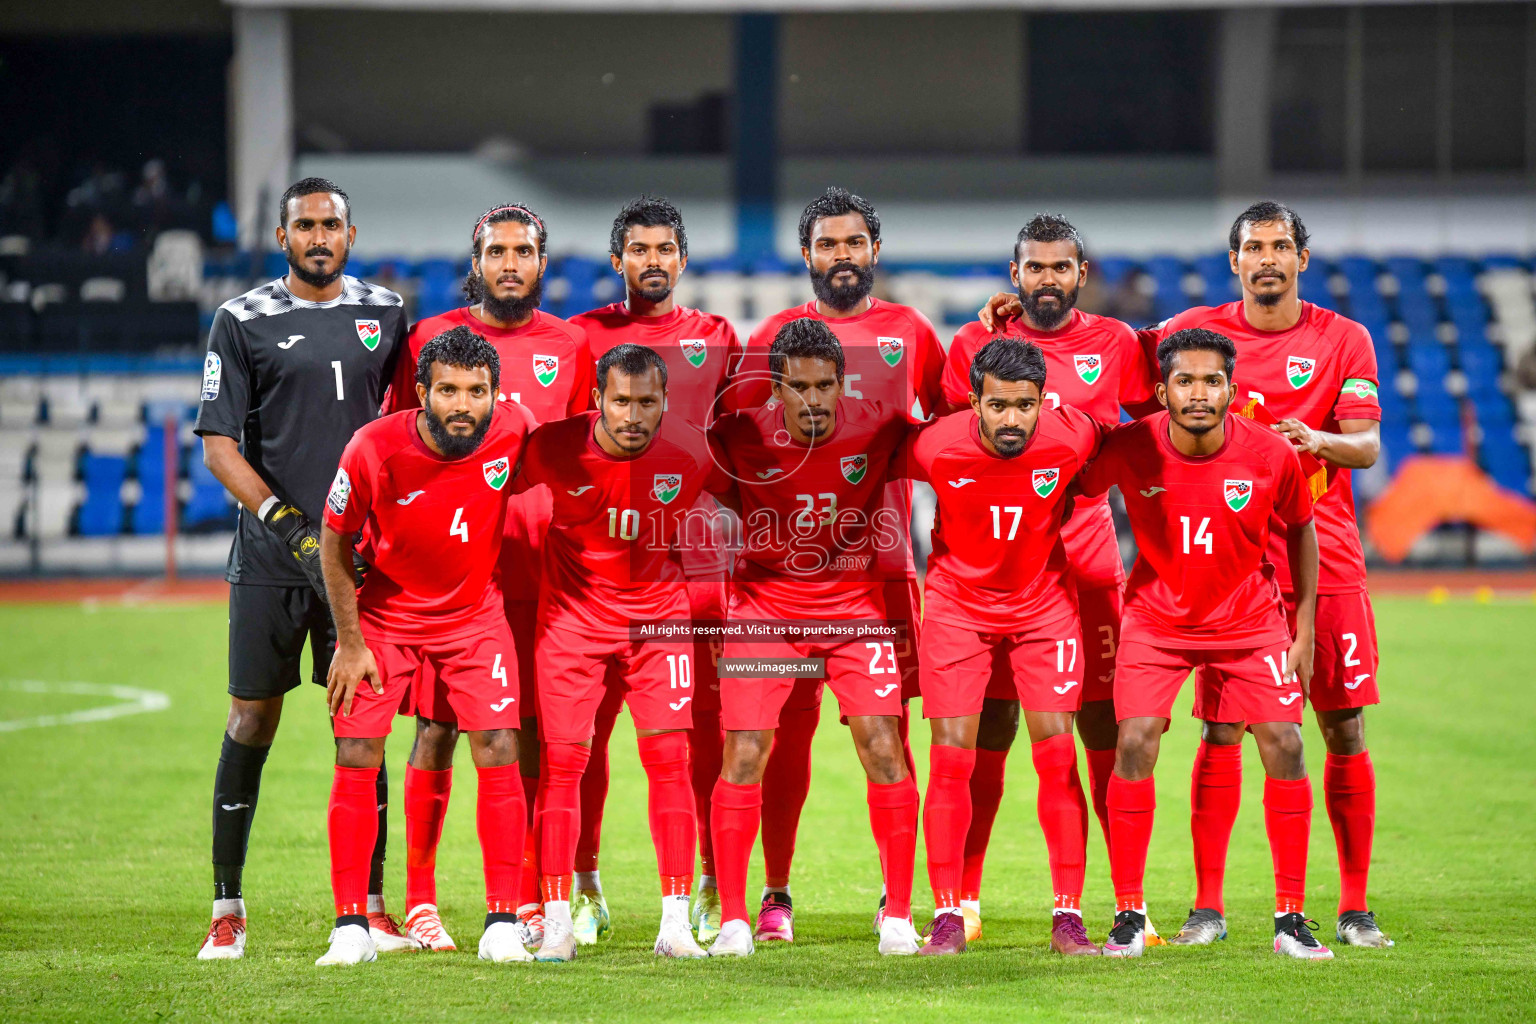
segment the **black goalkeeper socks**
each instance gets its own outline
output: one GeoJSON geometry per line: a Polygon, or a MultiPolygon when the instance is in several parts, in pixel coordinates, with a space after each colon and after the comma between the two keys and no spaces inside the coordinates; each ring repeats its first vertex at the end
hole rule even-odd
{"type": "Polygon", "coordinates": [[[387,842],[387,830],[388,782],[385,765],[381,764],[378,771],[376,786],[376,798],[378,821],[375,847],[373,851],[367,892],[371,896],[383,896],[383,876],[387,842]]]}
{"type": "Polygon", "coordinates": [[[215,877],[215,899],[241,899],[241,876],[246,857],[249,835],[258,799],[262,770],[270,748],[248,746],[237,742],[226,734],[223,741],[215,782],[213,805],[213,832],[212,855],[215,877]]]}

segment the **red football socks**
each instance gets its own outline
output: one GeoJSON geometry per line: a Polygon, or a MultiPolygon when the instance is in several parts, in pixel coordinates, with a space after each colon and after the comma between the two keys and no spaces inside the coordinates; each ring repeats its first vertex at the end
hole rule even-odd
{"type": "Polygon", "coordinates": [[[406,910],[422,904],[436,904],[435,875],[435,861],[452,786],[452,768],[436,771],[418,769],[408,764],[406,768],[403,799],[406,824],[406,910]]]}
{"type": "Polygon", "coordinates": [[[1191,828],[1197,887],[1194,907],[1213,909],[1224,914],[1224,876],[1230,840],[1241,801],[1242,769],[1242,744],[1214,745],[1202,741],[1194,761],[1191,783],[1191,828]]]}
{"type": "Polygon", "coordinates": [[[1290,780],[1266,778],[1264,798],[1265,818],[1274,867],[1277,913],[1301,912],[1304,906],[1306,869],[1313,796],[1310,779],[1290,780]]]}
{"type": "Polygon", "coordinates": [[[811,745],[820,717],[820,707],[782,709],[762,784],[762,840],[765,869],[765,881],[768,886],[787,886],[789,882],[798,826],[810,786],[811,772],[811,745]]]}
{"type": "Polygon", "coordinates": [[[977,761],[977,751],[935,744],[930,747],[930,770],[923,810],[923,826],[929,877],[936,908],[955,908],[959,906],[965,847],[971,816],[971,777],[977,761]]]}
{"type": "Polygon", "coordinates": [[[723,734],[718,722],[718,713],[695,708],[694,727],[689,733],[689,767],[696,812],[700,863],[700,873],[705,876],[715,876],[715,871],[711,824],[712,799],[715,782],[719,778],[723,762],[723,734]]]}
{"type": "Polygon", "coordinates": [[[513,913],[517,911],[526,829],[525,797],[517,763],[492,767],[478,767],[477,829],[482,852],[487,908],[488,913],[513,913]]]}
{"type": "Polygon", "coordinates": [[[1340,891],[1339,912],[1368,910],[1367,888],[1374,829],[1376,790],[1374,769],[1368,751],[1352,755],[1328,754],[1325,763],[1324,786],[1325,802],[1336,840],[1340,870],[1340,891]]]}
{"type": "Polygon", "coordinates": [[[1116,911],[1139,910],[1145,906],[1144,875],[1156,805],[1155,785],[1152,777],[1135,781],[1126,780],[1117,774],[1112,774],[1108,785],[1107,800],[1111,833],[1110,850],[1111,874],[1116,896],[1116,911]]]}
{"type": "Polygon", "coordinates": [[[1085,749],[1089,772],[1090,798],[1094,812],[1100,824],[1103,836],[1108,850],[1110,834],[1107,798],[1110,777],[1112,773],[1117,753],[1114,748],[1104,750],[1085,749]]]}
{"type": "Polygon", "coordinates": [[[913,776],[908,775],[899,782],[888,784],[867,783],[867,794],[872,832],[881,857],[886,891],[885,914],[889,919],[911,919],[911,895],[915,869],[916,838],[920,803],[919,793],[913,776]]]}
{"type": "Polygon", "coordinates": [[[693,864],[693,847],[696,830],[694,799],[689,777],[687,738],[682,731],[638,738],[640,760],[646,772],[649,786],[649,823],[656,854],[663,897],[691,894],[693,864]]]}
{"type": "Polygon", "coordinates": [[[1046,841],[1055,900],[1054,905],[1056,910],[1078,910],[1084,885],[1088,815],[1087,803],[1078,774],[1075,743],[1071,733],[1063,733],[1032,744],[1031,753],[1038,780],[1037,813],[1046,841]]]}
{"type": "Polygon", "coordinates": [[[733,785],[722,778],[717,781],[712,794],[712,827],[716,874],[721,903],[721,921],[747,920],[745,897],[750,856],[757,837],[763,804],[762,785],[733,785]]]}
{"type": "Polygon", "coordinates": [[[352,768],[339,766],[334,767],[333,781],[328,810],[328,827],[333,895],[337,917],[365,915],[367,911],[367,890],[371,856],[376,841],[378,824],[376,789],[377,768],[352,768]]]}
{"type": "Polygon", "coordinates": [[[961,889],[961,899],[968,900],[979,900],[985,855],[1003,794],[1007,752],[978,748],[973,772],[970,779],[970,823],[965,839],[961,889]]]}
{"type": "Polygon", "coordinates": [[[555,743],[546,741],[543,746],[543,764],[544,782],[541,790],[542,806],[539,810],[538,823],[542,833],[539,855],[544,902],[568,898],[580,818],[580,781],[589,757],[588,748],[576,743],[555,743]]]}
{"type": "Polygon", "coordinates": [[[542,834],[538,821],[538,811],[541,805],[540,774],[522,774],[521,778],[524,789],[526,816],[525,842],[518,904],[523,907],[536,906],[541,903],[539,857],[542,834]]]}
{"type": "Polygon", "coordinates": [[[610,705],[606,699],[597,712],[589,759],[580,784],[580,808],[579,829],[574,862],[576,871],[597,871],[603,815],[610,782],[609,744],[621,703],[610,705]]]}

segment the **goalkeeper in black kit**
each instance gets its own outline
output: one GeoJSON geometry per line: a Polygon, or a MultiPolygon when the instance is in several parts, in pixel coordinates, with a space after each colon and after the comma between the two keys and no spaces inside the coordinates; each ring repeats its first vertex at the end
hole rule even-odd
{"type": "MultiPolygon", "coordinates": [[[[336,639],[319,562],[318,523],[341,453],[354,431],[375,418],[403,347],[406,325],[399,295],[343,274],[355,233],[349,199],[334,182],[312,177],[293,184],[282,197],[276,241],[288,260],[289,273],[225,303],[216,314],[205,359],[196,433],[203,438],[205,464],[242,506],[227,568],[230,589],[228,690],[231,705],[215,780],[213,808],[214,897],[211,926],[197,956],[201,959],[239,959],[245,951],[247,918],[241,879],[263,766],[277,730],[286,693],[300,685],[300,656],[307,638],[312,655],[312,681],[324,687],[336,639]]],[[[368,897],[370,925],[379,950],[413,948],[385,912],[382,899],[387,783],[381,769],[377,797],[380,822],[368,897]]]]}

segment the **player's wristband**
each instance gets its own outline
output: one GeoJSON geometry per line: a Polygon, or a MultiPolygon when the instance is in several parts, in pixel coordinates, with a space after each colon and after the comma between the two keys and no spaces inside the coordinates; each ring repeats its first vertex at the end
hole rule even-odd
{"type": "Polygon", "coordinates": [[[258,519],[265,523],[268,516],[272,509],[282,503],[276,495],[270,495],[260,506],[257,512],[258,519]]]}

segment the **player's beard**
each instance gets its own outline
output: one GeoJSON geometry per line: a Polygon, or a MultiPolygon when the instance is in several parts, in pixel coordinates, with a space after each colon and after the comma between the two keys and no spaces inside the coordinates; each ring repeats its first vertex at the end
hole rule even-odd
{"type": "MultiPolygon", "coordinates": [[[[349,247],[343,247],[340,253],[339,259],[332,270],[325,273],[318,273],[304,267],[296,257],[290,244],[284,248],[284,253],[291,273],[301,281],[313,288],[325,288],[341,277],[348,262],[350,251],[349,247]]],[[[313,246],[304,253],[305,257],[321,254],[336,255],[324,246],[313,246]]]]}
{"type": "Polygon", "coordinates": [[[1064,292],[1056,287],[1048,286],[1027,293],[1021,290],[1018,294],[1024,311],[1030,322],[1039,329],[1049,331],[1061,324],[1071,313],[1079,298],[1079,290],[1076,286],[1069,292],[1064,292]],[[1051,306],[1041,305],[1041,298],[1048,295],[1057,298],[1058,302],[1051,306]]]}
{"type": "Polygon", "coordinates": [[[983,421],[980,426],[987,439],[1000,456],[1007,458],[1017,457],[1028,444],[1033,431],[1026,432],[1017,428],[1000,428],[995,431],[989,430],[983,421]]]}
{"type": "MultiPolygon", "coordinates": [[[[1254,299],[1257,304],[1263,307],[1273,307],[1279,304],[1284,295],[1284,291],[1257,291],[1256,287],[1261,279],[1270,275],[1266,274],[1256,274],[1250,279],[1250,283],[1255,286],[1254,299]]],[[[1281,273],[1277,279],[1283,284],[1287,279],[1281,273]]]]}
{"type": "Polygon", "coordinates": [[[852,263],[838,263],[822,275],[811,269],[810,275],[814,293],[819,301],[839,312],[851,309],[865,299],[873,289],[875,274],[874,266],[862,266],[852,263]],[[851,270],[855,275],[854,283],[845,285],[834,285],[830,282],[836,274],[845,270],[851,270]]]}
{"type": "Polygon", "coordinates": [[[673,288],[671,278],[663,272],[655,273],[648,271],[646,275],[641,276],[637,292],[645,301],[654,304],[658,304],[664,301],[672,294],[673,288]]]}
{"type": "MultiPolygon", "coordinates": [[[[445,457],[456,459],[469,455],[480,446],[489,428],[493,417],[494,409],[477,423],[472,433],[468,435],[455,435],[449,431],[446,422],[438,417],[429,406],[424,409],[427,420],[428,431],[434,442],[445,457]]],[[[462,417],[449,417],[450,420],[462,421],[462,417]]]]}
{"type": "Polygon", "coordinates": [[[1180,416],[1188,416],[1195,408],[1202,408],[1212,412],[1213,414],[1207,423],[1192,425],[1181,420],[1178,425],[1188,433],[1194,436],[1201,436],[1218,426],[1225,423],[1227,408],[1210,404],[1202,406],[1189,405],[1180,409],[1180,416]]]}
{"type": "Polygon", "coordinates": [[[481,305],[483,312],[496,321],[503,323],[518,323],[528,319],[541,303],[542,295],[542,273],[530,285],[526,294],[522,298],[508,299],[499,299],[494,296],[489,285],[482,276],[480,283],[481,305]]]}

